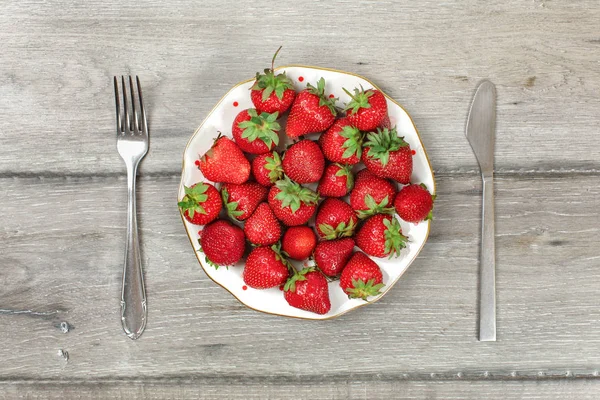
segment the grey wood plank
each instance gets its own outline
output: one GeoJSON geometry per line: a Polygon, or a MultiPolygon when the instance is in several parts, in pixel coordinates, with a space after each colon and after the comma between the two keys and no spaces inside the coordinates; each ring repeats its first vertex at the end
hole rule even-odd
{"type": "Polygon", "coordinates": [[[443,381],[437,382],[417,381],[365,382],[348,380],[347,382],[301,383],[292,384],[284,382],[273,383],[251,382],[200,382],[124,382],[24,383],[0,382],[0,399],[56,399],[64,400],[85,398],[90,399],[200,399],[204,400],[213,399],[309,399],[313,400],[328,399],[345,399],[452,400],[509,399],[538,400],[578,400],[597,399],[597,394],[600,389],[600,382],[583,380],[489,382],[481,381],[443,381]]]}
{"type": "Polygon", "coordinates": [[[0,197],[0,341],[4,350],[0,379],[62,379],[214,377],[233,380],[246,376],[319,379],[346,379],[350,372],[358,379],[428,378],[453,376],[480,377],[487,371],[493,376],[510,378],[513,370],[517,376],[592,374],[600,367],[600,312],[594,300],[600,283],[598,240],[600,217],[597,212],[599,190],[596,176],[576,175],[559,177],[548,175],[505,177],[497,181],[498,343],[478,343],[476,337],[477,249],[479,227],[480,183],[470,175],[438,175],[438,201],[430,238],[423,251],[395,288],[382,301],[328,322],[301,321],[266,315],[247,309],[206,277],[199,267],[185,235],[175,203],[178,180],[169,177],[140,180],[140,217],[149,307],[149,325],[143,337],[134,343],[123,335],[118,318],[118,310],[125,215],[125,180],[117,177],[2,179],[0,197]]]}
{"type": "Polygon", "coordinates": [[[0,20],[0,35],[3,39],[0,72],[0,175],[123,174],[123,168],[114,148],[114,122],[111,77],[116,74],[138,74],[142,77],[152,130],[152,150],[142,166],[142,173],[177,173],[184,144],[209,110],[234,83],[249,78],[268,64],[272,52],[281,44],[285,45],[278,62],[320,65],[351,71],[371,78],[405,106],[414,118],[437,171],[474,171],[477,166],[463,134],[467,110],[476,82],[487,77],[497,83],[499,93],[497,159],[497,171],[596,171],[600,152],[597,142],[600,77],[597,61],[600,39],[596,23],[600,18],[600,6],[596,0],[572,2],[540,1],[438,1],[317,2],[304,0],[280,3],[272,8],[270,2],[170,1],[147,0],[142,7],[117,0],[89,0],[84,6],[67,0],[37,1],[4,2],[0,20]]]}

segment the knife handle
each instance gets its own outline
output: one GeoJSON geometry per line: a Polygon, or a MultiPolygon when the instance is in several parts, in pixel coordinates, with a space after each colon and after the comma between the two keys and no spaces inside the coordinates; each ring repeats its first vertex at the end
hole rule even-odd
{"type": "Polygon", "coordinates": [[[495,224],[494,197],[493,176],[483,176],[482,222],[482,231],[480,261],[480,314],[479,341],[496,341],[496,305],[495,282],[495,224]]]}

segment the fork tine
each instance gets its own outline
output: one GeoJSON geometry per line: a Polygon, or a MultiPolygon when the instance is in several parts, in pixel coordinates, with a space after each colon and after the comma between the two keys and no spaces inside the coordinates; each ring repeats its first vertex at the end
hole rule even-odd
{"type": "Polygon", "coordinates": [[[121,76],[122,86],[123,91],[122,95],[123,99],[124,117],[123,126],[123,132],[127,134],[131,133],[130,132],[131,122],[129,113],[129,109],[127,99],[127,85],[126,87],[124,76],[121,76]]]}
{"type": "Polygon", "coordinates": [[[122,123],[121,112],[120,107],[119,92],[117,77],[115,75],[114,77],[114,91],[115,95],[116,111],[116,116],[117,130],[118,134],[122,133],[123,132],[122,127],[122,123]]]}
{"type": "Polygon", "coordinates": [[[140,129],[143,134],[147,136],[148,134],[148,128],[145,110],[143,102],[142,91],[140,81],[138,76],[136,76],[137,87],[138,91],[139,102],[140,112],[140,129]]]}
{"type": "Polygon", "coordinates": [[[132,129],[134,133],[138,133],[140,128],[139,127],[138,117],[138,113],[136,112],[135,101],[136,103],[135,94],[133,83],[131,76],[128,77],[129,81],[130,93],[131,97],[132,111],[132,129]]]}

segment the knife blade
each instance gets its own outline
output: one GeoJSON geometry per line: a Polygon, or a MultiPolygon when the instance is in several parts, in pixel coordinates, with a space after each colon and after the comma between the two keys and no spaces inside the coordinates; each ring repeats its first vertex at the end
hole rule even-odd
{"type": "Polygon", "coordinates": [[[496,88],[492,82],[484,80],[478,86],[469,112],[466,129],[466,136],[479,163],[483,182],[482,195],[482,210],[480,260],[480,267],[479,272],[480,276],[479,323],[479,341],[496,341],[495,251],[494,197],[493,182],[495,132],[496,118],[496,88]]]}

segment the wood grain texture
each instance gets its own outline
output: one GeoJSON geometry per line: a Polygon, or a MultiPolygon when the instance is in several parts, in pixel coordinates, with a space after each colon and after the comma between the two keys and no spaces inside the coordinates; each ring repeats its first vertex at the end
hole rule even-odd
{"type": "Polygon", "coordinates": [[[20,382],[0,383],[0,400],[25,399],[38,399],[61,400],[73,398],[106,399],[120,399],[127,400],[139,398],[154,400],[172,399],[174,400],[187,399],[216,400],[225,398],[235,400],[258,399],[262,400],[301,399],[319,400],[332,399],[361,399],[365,400],[380,399],[411,400],[479,400],[483,398],[493,400],[517,399],[526,400],[596,400],[600,382],[583,380],[569,381],[523,381],[499,382],[445,381],[433,382],[421,381],[369,382],[349,380],[345,382],[324,382],[313,384],[291,384],[284,382],[233,382],[226,387],[220,382],[196,382],[82,382],[77,384],[49,382],[35,384],[20,382]]]}
{"type": "Polygon", "coordinates": [[[315,379],[322,375],[338,378],[392,379],[406,375],[418,379],[459,374],[470,377],[484,376],[485,371],[496,377],[509,377],[513,371],[520,376],[536,376],[540,371],[549,375],[588,374],[600,367],[600,312],[594,301],[600,282],[598,239],[600,219],[596,208],[599,191],[596,177],[582,176],[565,179],[548,176],[532,179],[502,178],[497,181],[497,265],[499,342],[479,343],[476,338],[477,249],[479,226],[480,183],[469,175],[438,176],[438,201],[430,238],[421,254],[393,290],[379,302],[328,322],[304,321],[266,315],[247,309],[206,277],[198,265],[179,218],[175,196],[178,179],[166,178],[141,179],[139,208],[150,318],[143,339],[134,342],[125,338],[118,320],[118,310],[125,216],[125,180],[117,178],[5,179],[0,182],[5,191],[0,196],[4,216],[1,231],[0,279],[3,289],[0,299],[0,336],[6,352],[0,368],[0,379],[70,378],[219,377],[224,379],[249,376],[315,379]],[[294,338],[311,344],[303,346],[294,343],[294,338]],[[63,322],[72,328],[65,334],[63,322]],[[67,362],[60,350],[68,352],[67,362]]]}
{"type": "Polygon", "coordinates": [[[111,76],[130,73],[142,76],[153,139],[150,155],[142,167],[142,173],[178,173],[183,145],[210,109],[230,87],[268,66],[272,52],[281,44],[285,46],[277,62],[327,66],[366,75],[406,107],[414,118],[436,171],[475,171],[477,165],[464,137],[465,116],[477,81],[489,77],[498,87],[497,171],[596,171],[600,150],[597,146],[600,80],[598,64],[600,7],[596,0],[572,2],[546,1],[443,1],[383,1],[279,2],[275,8],[265,1],[237,2],[179,0],[130,3],[119,0],[91,0],[82,5],[64,0],[42,1],[5,1],[0,18],[0,30],[3,40],[0,71],[0,174],[123,174],[122,164],[114,149],[114,110],[111,76]],[[36,157],[21,157],[34,148],[36,157]]]}

